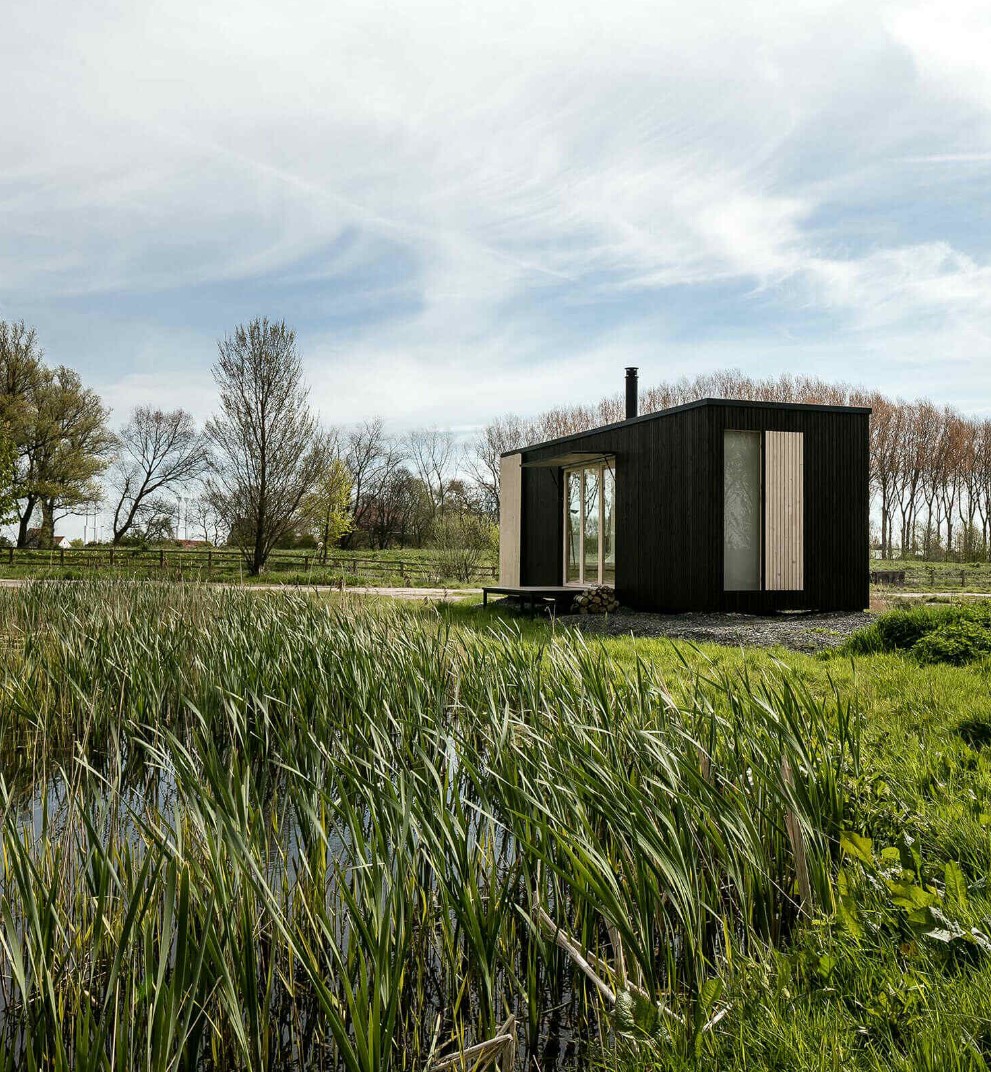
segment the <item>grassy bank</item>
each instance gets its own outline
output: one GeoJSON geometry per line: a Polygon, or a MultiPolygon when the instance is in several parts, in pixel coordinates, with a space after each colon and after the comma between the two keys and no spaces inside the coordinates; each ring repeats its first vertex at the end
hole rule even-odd
{"type": "Polygon", "coordinates": [[[482,1055],[524,1067],[787,1069],[986,1068],[991,971],[987,950],[991,709],[985,665],[925,667],[897,653],[818,659],[618,639],[592,644],[538,622],[519,628],[468,606],[432,610],[174,586],[42,585],[1,595],[0,710],[3,878],[0,893],[0,1051],[7,1066],[81,1068],[420,1068],[481,1044],[482,1055]]]}

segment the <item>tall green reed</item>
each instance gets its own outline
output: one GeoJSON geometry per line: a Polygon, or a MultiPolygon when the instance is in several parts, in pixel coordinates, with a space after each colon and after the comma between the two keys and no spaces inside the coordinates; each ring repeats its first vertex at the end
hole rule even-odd
{"type": "Polygon", "coordinates": [[[714,981],[728,960],[758,943],[783,944],[800,913],[828,905],[836,842],[845,821],[844,772],[857,758],[857,720],[841,696],[814,697],[782,668],[766,676],[720,674],[693,659],[668,683],[644,660],[622,674],[600,647],[569,636],[535,647],[507,627],[482,634],[392,611],[285,596],[124,583],[106,586],[42,584],[0,596],[8,643],[0,652],[0,714],[3,870],[0,879],[0,1049],[11,1068],[329,1068],[356,1072],[415,1067],[481,1043],[513,1014],[525,1027],[519,1059],[571,1060],[585,1040],[687,1049],[716,1011],[714,981]]]}

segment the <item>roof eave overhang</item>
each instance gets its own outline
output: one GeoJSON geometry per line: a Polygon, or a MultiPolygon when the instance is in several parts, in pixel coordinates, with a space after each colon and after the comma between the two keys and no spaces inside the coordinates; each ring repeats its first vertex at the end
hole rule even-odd
{"type": "Polygon", "coordinates": [[[559,454],[549,457],[522,462],[522,468],[562,468],[581,465],[589,465],[597,463],[615,461],[615,455],[601,452],[586,452],[575,451],[559,454]]]}

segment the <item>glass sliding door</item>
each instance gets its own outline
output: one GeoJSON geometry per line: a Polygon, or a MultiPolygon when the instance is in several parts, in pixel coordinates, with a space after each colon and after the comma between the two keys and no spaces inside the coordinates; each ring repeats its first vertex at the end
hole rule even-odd
{"type": "Polygon", "coordinates": [[[610,463],[601,462],[565,471],[565,537],[564,578],[567,585],[615,584],[615,477],[610,463]]]}
{"type": "Polygon", "coordinates": [[[566,543],[565,566],[565,583],[581,584],[582,533],[581,471],[571,471],[566,473],[565,510],[565,539],[566,543]]]}
{"type": "Polygon", "coordinates": [[[601,531],[602,553],[601,583],[611,586],[615,586],[615,473],[611,467],[605,465],[602,472],[602,527],[601,531]]]}
{"type": "Polygon", "coordinates": [[[759,590],[761,586],[762,496],[761,432],[726,430],[724,434],[724,590],[729,591],[759,590]]]}
{"type": "Polygon", "coordinates": [[[600,505],[599,484],[602,471],[598,468],[585,468],[582,473],[583,479],[584,564],[584,583],[599,583],[600,519],[600,505]]]}

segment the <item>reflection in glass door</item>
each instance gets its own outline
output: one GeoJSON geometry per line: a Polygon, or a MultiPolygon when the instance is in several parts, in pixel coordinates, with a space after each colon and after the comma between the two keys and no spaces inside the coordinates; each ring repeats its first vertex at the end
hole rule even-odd
{"type": "Polygon", "coordinates": [[[566,584],[615,584],[615,476],[610,463],[602,462],[593,465],[567,470],[565,474],[565,547],[564,576],[566,584]]]}
{"type": "Polygon", "coordinates": [[[601,583],[615,586],[615,472],[607,465],[602,470],[602,554],[601,583]]]}
{"type": "Polygon", "coordinates": [[[583,577],[586,583],[598,583],[599,573],[599,556],[600,500],[599,487],[601,479],[601,470],[588,468],[583,471],[583,481],[584,567],[583,577]]]}
{"type": "Polygon", "coordinates": [[[566,513],[565,524],[566,558],[565,583],[581,583],[581,574],[582,513],[581,506],[581,471],[571,471],[566,474],[566,513]]]}
{"type": "Polygon", "coordinates": [[[725,430],[724,435],[724,589],[728,591],[757,590],[761,588],[761,504],[762,486],[761,433],[741,430],[725,430]]]}

